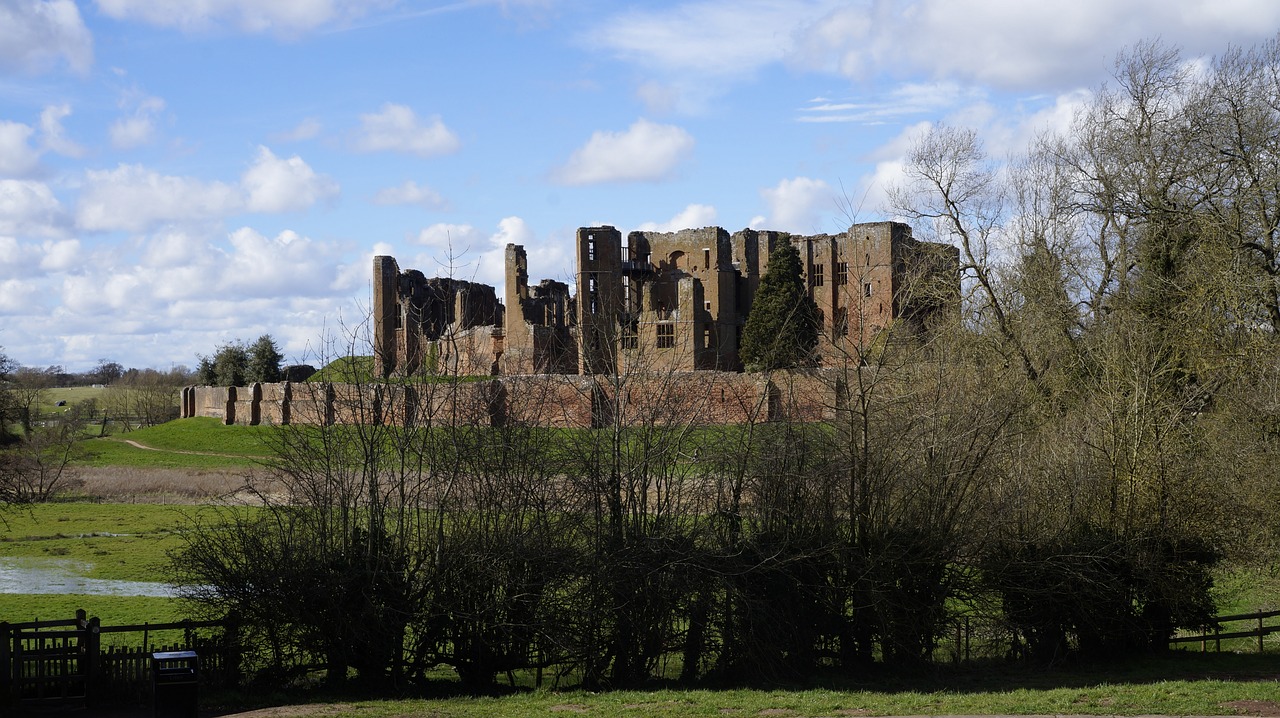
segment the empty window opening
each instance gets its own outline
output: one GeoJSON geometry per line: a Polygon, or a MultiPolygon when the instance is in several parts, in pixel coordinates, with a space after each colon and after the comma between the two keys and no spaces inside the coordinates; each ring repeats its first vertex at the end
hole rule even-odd
{"type": "Polygon", "coordinates": [[[820,264],[814,264],[812,267],[812,285],[816,287],[823,286],[824,282],[824,266],[820,264]]]}
{"type": "Polygon", "coordinates": [[[872,284],[868,283],[864,283],[864,297],[872,297],[872,284]]]}
{"type": "Polygon", "coordinates": [[[837,276],[836,280],[837,286],[843,286],[847,284],[848,280],[848,262],[839,262],[837,265],[837,276]]]}
{"type": "Polygon", "coordinates": [[[709,301],[704,301],[704,307],[706,311],[710,312],[711,310],[711,302],[709,301]]]}
{"type": "Polygon", "coordinates": [[[658,324],[656,337],[657,343],[657,348],[662,349],[674,348],[675,340],[674,325],[670,324],[658,324]]]}
{"type": "Polygon", "coordinates": [[[587,259],[590,261],[594,261],[596,258],[596,247],[594,239],[589,236],[587,244],[587,259]]]}
{"type": "Polygon", "coordinates": [[[711,253],[709,248],[704,248],[704,264],[707,269],[711,269],[711,253]]]}
{"type": "Polygon", "coordinates": [[[868,267],[870,264],[870,255],[868,252],[865,257],[865,263],[868,267]]]}

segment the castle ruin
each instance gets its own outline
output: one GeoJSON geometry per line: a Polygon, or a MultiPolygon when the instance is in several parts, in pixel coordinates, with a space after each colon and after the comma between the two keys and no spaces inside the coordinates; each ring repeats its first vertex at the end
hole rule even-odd
{"type": "Polygon", "coordinates": [[[667,371],[742,371],[738,349],[742,331],[772,250],[787,241],[800,252],[806,287],[819,308],[821,330],[817,353],[820,365],[834,366],[853,357],[893,324],[910,333],[927,332],[932,325],[959,310],[959,256],[956,247],[913,239],[909,225],[893,222],[857,223],[841,234],[802,235],[745,229],[732,234],[717,226],[671,232],[632,231],[625,238],[612,226],[579,228],[576,238],[576,289],[572,295],[567,284],[548,279],[530,287],[524,247],[507,245],[505,304],[498,301],[493,287],[447,278],[428,279],[416,270],[401,271],[393,257],[375,256],[373,284],[375,364],[382,377],[425,369],[470,375],[609,374],[639,368],[667,371]]]}

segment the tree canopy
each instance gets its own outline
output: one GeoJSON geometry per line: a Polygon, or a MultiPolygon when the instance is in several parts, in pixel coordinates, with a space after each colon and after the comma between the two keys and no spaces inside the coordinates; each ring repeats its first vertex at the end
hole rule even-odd
{"type": "Polygon", "coordinates": [[[750,370],[769,370],[793,367],[809,363],[817,343],[819,322],[817,305],[808,295],[804,283],[801,260],[798,251],[787,241],[770,252],[768,267],[757,290],[743,331],[740,355],[745,366],[750,370]]]}
{"type": "Polygon", "coordinates": [[[239,386],[255,382],[276,382],[282,379],[281,364],[283,357],[274,339],[268,334],[263,334],[251,346],[240,339],[219,346],[212,356],[200,356],[197,369],[197,380],[206,385],[219,386],[239,386]]]}

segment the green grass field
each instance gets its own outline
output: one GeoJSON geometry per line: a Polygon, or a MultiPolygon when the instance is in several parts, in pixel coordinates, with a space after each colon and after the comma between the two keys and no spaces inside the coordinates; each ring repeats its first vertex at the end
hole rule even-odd
{"type": "Polygon", "coordinates": [[[156,426],[99,438],[86,439],[83,443],[86,455],[80,463],[87,466],[115,466],[201,469],[246,468],[256,465],[271,454],[267,438],[276,428],[268,426],[225,426],[216,418],[198,417],[172,421],[156,426]],[[139,448],[127,443],[131,441],[149,448],[139,448]]]}

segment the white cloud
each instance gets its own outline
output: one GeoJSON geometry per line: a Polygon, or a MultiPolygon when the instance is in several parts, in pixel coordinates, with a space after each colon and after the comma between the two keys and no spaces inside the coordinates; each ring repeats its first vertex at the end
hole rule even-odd
{"type": "Polygon", "coordinates": [[[41,72],[52,68],[62,61],[71,69],[79,73],[87,72],[93,61],[93,38],[83,22],[74,0],[8,0],[0,3],[0,69],[15,69],[33,72],[41,72]]]}
{"type": "Polygon", "coordinates": [[[175,2],[171,0],[95,0],[101,12],[116,19],[138,20],[162,27],[174,27],[187,31],[212,29],[226,24],[248,33],[269,32],[289,36],[357,18],[374,9],[395,4],[389,0],[208,0],[175,2]]]}
{"type": "Polygon", "coordinates": [[[325,248],[291,230],[285,230],[272,239],[249,227],[243,227],[229,234],[228,240],[232,249],[221,276],[218,287],[220,292],[232,292],[239,297],[294,297],[317,296],[327,294],[336,277],[335,269],[329,263],[325,248]]]}
{"type": "Polygon", "coordinates": [[[74,238],[64,240],[46,240],[42,245],[43,256],[40,263],[42,269],[52,272],[66,271],[74,267],[80,259],[82,250],[80,242],[74,238]]]}
{"type": "Polygon", "coordinates": [[[502,219],[494,232],[487,234],[472,225],[436,224],[422,230],[413,241],[428,247],[430,251],[398,259],[402,269],[414,268],[429,276],[451,276],[494,286],[500,299],[505,290],[505,251],[508,243],[525,246],[530,264],[530,280],[535,283],[545,277],[562,279],[570,262],[569,251],[571,244],[568,238],[556,243],[540,241],[523,217],[511,216],[502,219]]]}
{"type": "Polygon", "coordinates": [[[438,223],[422,229],[416,237],[412,239],[415,243],[435,248],[449,250],[460,253],[465,252],[473,246],[478,246],[484,241],[484,235],[472,225],[460,224],[438,223]]]}
{"type": "Polygon", "coordinates": [[[316,138],[321,134],[323,127],[319,120],[312,118],[306,118],[291,130],[273,135],[273,139],[283,142],[295,142],[308,140],[316,138]]]}
{"type": "Polygon", "coordinates": [[[45,107],[40,116],[41,138],[45,147],[61,155],[78,158],[85,154],[84,148],[66,137],[60,120],[71,114],[71,109],[68,104],[61,105],[45,107]]]}
{"type": "Polygon", "coordinates": [[[15,237],[0,235],[0,278],[9,279],[15,279],[21,277],[30,277],[38,263],[39,252],[35,244],[21,243],[15,237]]]}
{"type": "Polygon", "coordinates": [[[658,181],[669,177],[680,163],[688,158],[696,143],[690,134],[679,126],[658,124],[642,118],[624,132],[596,131],[584,146],[574,151],[564,166],[553,172],[553,178],[560,183],[571,185],[584,185],[614,182],[658,181]]]}
{"type": "Polygon", "coordinates": [[[402,185],[382,189],[373,198],[374,203],[380,205],[415,205],[430,209],[444,209],[448,207],[448,203],[437,191],[426,185],[420,186],[411,180],[406,180],[402,185]]]}
{"type": "Polygon", "coordinates": [[[651,75],[638,86],[637,95],[653,113],[674,109],[687,112],[701,112],[730,84],[749,78],[761,67],[784,59],[793,52],[799,30],[841,4],[836,0],[704,0],[700,2],[688,2],[660,10],[633,9],[614,15],[582,36],[579,43],[596,52],[600,47],[626,61],[634,63],[651,75]]]}
{"type": "Polygon", "coordinates": [[[56,237],[66,235],[69,221],[61,205],[48,186],[43,183],[29,180],[0,180],[0,235],[56,237]]]}
{"type": "Polygon", "coordinates": [[[1267,0],[1239,0],[1223,3],[1206,3],[1195,0],[1135,0],[1119,3],[1108,0],[1079,0],[1065,5],[997,0],[922,0],[911,3],[860,3],[837,8],[818,21],[805,24],[791,61],[802,66],[836,72],[855,79],[870,79],[878,75],[901,76],[923,75],[1015,89],[1052,87],[1065,89],[1095,83],[1107,70],[1117,49],[1156,36],[1193,54],[1217,52],[1230,43],[1248,45],[1272,36],[1280,21],[1280,4],[1267,0]]]}
{"type": "Polygon", "coordinates": [[[801,122],[816,123],[848,122],[869,125],[875,125],[898,121],[905,117],[916,115],[933,115],[962,104],[980,102],[985,99],[986,93],[977,88],[964,86],[954,82],[939,82],[935,83],[907,83],[894,88],[884,95],[848,101],[833,101],[826,98],[816,98],[800,108],[797,120],[801,122]]]}
{"type": "Polygon", "coordinates": [[[630,10],[613,17],[583,37],[582,41],[594,49],[604,47],[622,58],[676,77],[691,74],[718,77],[735,77],[747,75],[763,65],[785,58],[795,44],[794,31],[808,22],[816,21],[837,4],[831,0],[711,0],[681,4],[665,10],[630,10]]]}
{"type": "Polygon", "coordinates": [[[223,216],[242,206],[242,196],[234,186],[219,182],[205,182],[194,178],[162,175],[139,165],[120,164],[115,170],[88,170],[76,211],[77,225],[83,229],[99,231],[117,230],[140,231],[166,221],[204,220],[223,216]]]}
{"type": "Polygon", "coordinates": [[[379,112],[360,115],[361,127],[355,142],[356,149],[367,152],[388,151],[415,154],[423,158],[454,152],[459,146],[459,141],[452,131],[444,125],[439,116],[432,116],[425,123],[421,122],[412,109],[403,105],[388,103],[383,105],[379,112]]]}
{"type": "Polygon", "coordinates": [[[266,147],[260,146],[254,163],[242,176],[241,185],[247,194],[247,210],[258,212],[281,212],[303,210],[316,203],[336,197],[339,191],[338,184],[330,177],[318,174],[297,155],[287,159],[279,159],[266,147]]]}
{"type": "Polygon", "coordinates": [[[670,232],[686,229],[710,226],[714,223],[717,217],[717,211],[712,205],[690,204],[669,220],[663,223],[647,222],[637,226],[638,231],[647,231],[670,232]]]}
{"type": "Polygon", "coordinates": [[[132,107],[132,114],[119,119],[110,126],[109,135],[112,145],[118,149],[130,149],[150,143],[155,133],[155,120],[157,115],[165,109],[165,102],[160,98],[141,95],[132,91],[121,103],[124,108],[132,107]]]}
{"type": "Polygon", "coordinates": [[[0,121],[0,177],[27,177],[38,168],[40,153],[29,143],[34,133],[34,128],[24,124],[10,121],[0,121]]]}
{"type": "Polygon", "coordinates": [[[776,187],[762,189],[759,193],[769,207],[769,216],[760,223],[761,218],[754,218],[751,225],[792,232],[809,232],[820,231],[820,217],[836,208],[835,193],[825,181],[804,177],[797,177],[792,179],[783,179],[776,187]]]}

